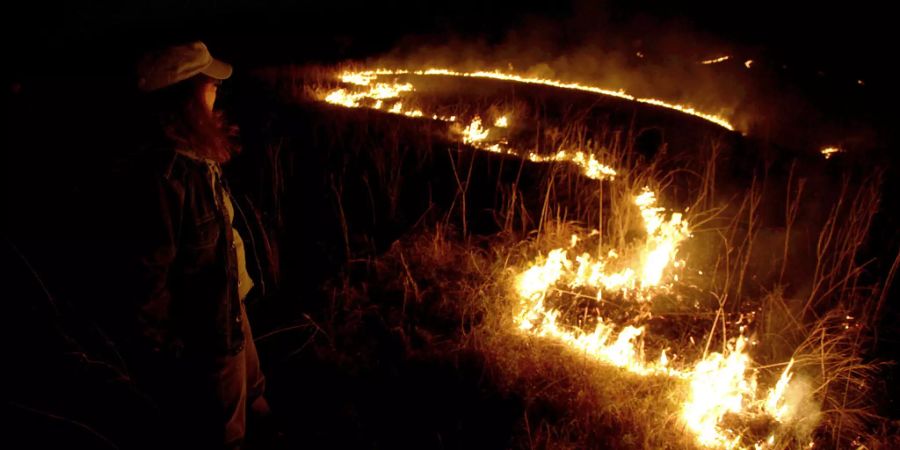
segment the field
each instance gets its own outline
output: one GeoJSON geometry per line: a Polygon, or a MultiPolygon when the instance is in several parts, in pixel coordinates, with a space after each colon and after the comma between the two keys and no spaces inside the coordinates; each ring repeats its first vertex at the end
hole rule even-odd
{"type": "MultiPolygon", "coordinates": [[[[244,152],[228,167],[234,184],[253,199],[278,249],[282,269],[279,294],[248,305],[273,404],[291,448],[855,448],[890,448],[897,445],[888,346],[895,337],[891,286],[900,258],[889,244],[896,233],[886,209],[892,170],[876,158],[849,153],[824,156],[815,148],[785,148],[670,109],[551,86],[437,76],[416,78],[416,98],[397,113],[324,103],[324,95],[341,86],[334,69],[278,67],[239,81],[223,105],[241,127],[244,152]],[[616,175],[585,171],[590,156],[616,175]],[[483,120],[483,139],[467,134],[476,116],[483,120]]],[[[25,431],[67,426],[65,435],[113,448],[147,432],[153,414],[141,401],[102,335],[83,321],[72,280],[83,276],[64,261],[42,264],[26,240],[10,248],[15,274],[40,308],[22,307],[20,337],[40,342],[39,351],[15,353],[30,368],[20,376],[24,388],[10,404],[25,431]]]]}

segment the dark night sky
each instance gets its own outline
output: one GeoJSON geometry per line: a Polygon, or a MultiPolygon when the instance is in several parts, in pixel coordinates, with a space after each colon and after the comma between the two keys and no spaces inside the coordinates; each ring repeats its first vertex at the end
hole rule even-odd
{"type": "Polygon", "coordinates": [[[59,3],[32,1],[4,6],[4,53],[27,65],[47,61],[47,49],[70,53],[84,43],[95,50],[153,39],[157,36],[198,37],[226,42],[239,59],[258,59],[264,62],[370,56],[388,50],[397,39],[411,35],[454,35],[497,40],[526,18],[539,17],[548,22],[568,23],[572,21],[626,24],[641,16],[674,23],[748,47],[761,48],[780,59],[827,70],[858,73],[868,78],[879,77],[886,64],[879,56],[889,47],[893,18],[872,0],[848,3],[763,1],[747,2],[721,1],[679,2],[646,0],[630,1],[623,0],[552,2],[522,1],[489,2],[469,0],[443,2],[398,0],[382,2],[207,0],[181,1],[156,1],[116,2],[106,1],[59,3]]]}
{"type": "MultiPolygon", "coordinates": [[[[664,59],[679,48],[681,38],[688,42],[683,60],[734,52],[736,58],[751,58],[770,69],[769,90],[755,96],[783,112],[756,112],[754,117],[768,117],[777,123],[790,119],[794,107],[778,99],[784,91],[811,100],[804,117],[828,110],[833,122],[815,125],[828,129],[849,119],[880,129],[881,141],[893,142],[895,136],[891,99],[899,93],[890,67],[892,16],[872,0],[842,4],[764,0],[751,2],[713,1],[676,2],[652,0],[573,0],[561,2],[457,0],[450,2],[396,0],[384,2],[211,0],[114,2],[108,0],[59,4],[37,1],[7,6],[0,17],[8,77],[14,82],[31,77],[93,77],[131,68],[134,58],[149,46],[172,41],[204,39],[218,56],[240,68],[286,63],[333,63],[377,57],[402,45],[415,48],[418,43],[436,45],[453,40],[491,45],[509,42],[511,36],[529,35],[528,39],[552,42],[548,47],[559,54],[600,41],[623,54],[632,54],[639,39],[647,52],[659,43],[664,59]],[[696,53],[709,42],[709,54],[696,53]],[[865,80],[865,89],[858,89],[856,80],[865,80]]],[[[801,123],[784,125],[789,129],[807,128],[813,125],[801,123]]]]}

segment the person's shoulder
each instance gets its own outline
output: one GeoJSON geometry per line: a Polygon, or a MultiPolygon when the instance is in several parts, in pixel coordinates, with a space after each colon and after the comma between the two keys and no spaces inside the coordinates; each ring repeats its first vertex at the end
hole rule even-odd
{"type": "Polygon", "coordinates": [[[202,164],[193,158],[178,150],[174,144],[163,142],[155,142],[141,145],[128,159],[125,172],[132,176],[142,176],[161,177],[166,180],[173,181],[182,179],[190,172],[202,168],[202,164]]]}

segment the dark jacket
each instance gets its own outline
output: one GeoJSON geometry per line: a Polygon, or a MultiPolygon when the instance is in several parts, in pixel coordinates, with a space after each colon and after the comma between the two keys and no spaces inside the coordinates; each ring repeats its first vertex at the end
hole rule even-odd
{"type": "MultiPolygon", "coordinates": [[[[178,356],[213,357],[238,353],[244,346],[236,257],[232,230],[224,205],[214,193],[207,164],[167,146],[143,150],[120,173],[124,181],[121,231],[121,283],[129,316],[135,319],[121,334],[126,346],[178,356]]],[[[247,200],[231,197],[234,208],[233,226],[241,235],[245,243],[246,266],[259,295],[265,295],[275,280],[269,244],[258,217],[247,200]]]]}

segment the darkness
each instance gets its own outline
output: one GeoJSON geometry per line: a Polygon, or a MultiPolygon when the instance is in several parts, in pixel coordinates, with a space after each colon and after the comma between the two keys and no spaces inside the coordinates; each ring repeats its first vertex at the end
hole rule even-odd
{"type": "Polygon", "coordinates": [[[654,1],[482,2],[467,0],[456,2],[334,2],[233,0],[211,1],[24,3],[7,6],[3,16],[2,44],[7,77],[51,77],[55,78],[104,77],[117,73],[146,48],[169,42],[203,38],[224,59],[243,69],[287,63],[331,63],[372,58],[389,52],[400,43],[436,44],[453,39],[499,45],[512,35],[537,28],[560,54],[598,39],[619,52],[638,47],[649,52],[670,35],[687,34],[687,48],[708,47],[708,54],[680,55],[689,58],[702,58],[733,53],[737,59],[753,59],[766,80],[746,110],[755,120],[764,117],[776,123],[767,127],[781,140],[794,128],[816,127],[818,136],[866,135],[860,139],[881,141],[882,147],[897,141],[891,99],[900,98],[889,66],[892,20],[881,5],[869,0],[847,4],[764,1],[742,3],[699,1],[676,5],[665,1],[654,1]]]}
{"type": "MultiPolygon", "coordinates": [[[[254,61],[268,63],[319,60],[324,62],[366,57],[389,50],[399,38],[410,35],[465,36],[496,40],[525,19],[535,17],[556,21],[569,20],[577,13],[581,21],[620,24],[642,17],[683,24],[734,44],[762,50],[774,60],[811,70],[831,72],[855,79],[889,80],[884,70],[891,40],[892,17],[874,1],[839,4],[763,1],[741,3],[698,1],[677,5],[664,1],[482,2],[468,0],[442,3],[405,1],[342,3],[293,1],[265,2],[233,0],[229,1],[91,2],[25,2],[4,6],[4,55],[19,64],[9,64],[15,70],[44,67],[60,56],[77,59],[83,53],[127,52],[133,43],[158,41],[161,37],[205,36],[210,41],[227,43],[239,63],[254,61]]],[[[635,30],[648,36],[654,30],[635,30]]]]}
{"type": "MultiPolygon", "coordinates": [[[[33,275],[49,268],[89,262],[91,255],[66,253],[73,246],[62,235],[89,226],[91,210],[82,208],[112,155],[128,144],[127,105],[133,100],[131,62],[146,49],[178,41],[203,39],[218,58],[233,63],[239,92],[223,92],[221,101],[242,126],[242,137],[250,143],[246,158],[254,158],[254,145],[283,130],[272,130],[266,111],[274,100],[252,83],[251,71],[269,66],[331,64],[375,58],[409,42],[439,43],[453,39],[499,45],[517,31],[540,23],[558,48],[585,43],[586,36],[603,35],[609,29],[609,45],[628,49],[652,43],[658,28],[684,30],[697,39],[709,37],[711,55],[730,53],[759,61],[763,70],[773,74],[773,92],[791,93],[851,131],[857,123],[866,125],[866,157],[891,164],[877,232],[881,251],[900,246],[900,221],[890,205],[898,205],[898,138],[893,100],[899,97],[892,64],[896,19],[874,0],[849,3],[762,1],[749,2],[591,1],[388,1],[384,2],[208,0],[122,2],[106,1],[57,3],[36,1],[4,4],[0,9],[0,53],[3,57],[3,199],[8,211],[3,221],[4,239],[15,244],[3,252],[4,272],[28,293],[21,297],[42,305],[43,288],[33,275]],[[21,255],[28,255],[31,266],[21,264],[21,255]],[[248,101],[246,93],[262,93],[248,101]],[[866,81],[861,93],[856,80],[866,81]]],[[[476,432],[517,406],[515,400],[471,394],[482,386],[470,385],[480,367],[477,356],[463,355],[457,374],[442,364],[412,363],[400,378],[381,373],[362,383],[328,365],[305,371],[302,365],[283,375],[314,384],[349,383],[345,397],[370,396],[374,404],[391,402],[391,393],[402,393],[422,376],[452,387],[438,397],[460,411],[487,406],[472,419],[476,432]]],[[[48,374],[45,383],[52,383],[53,363],[29,358],[30,351],[59,344],[42,340],[53,329],[31,329],[26,336],[7,336],[7,342],[35,339],[14,354],[48,374]]],[[[896,327],[888,323],[896,314],[896,302],[889,301],[886,337],[877,357],[897,361],[896,327]]],[[[315,411],[303,412],[310,428],[321,427],[340,435],[341,425],[324,423],[331,414],[346,414],[338,403],[318,418],[315,411]]],[[[336,222],[311,223],[308,235],[336,234],[336,222]]],[[[389,418],[375,409],[352,413],[375,418],[375,423],[390,430],[389,418]]],[[[348,447],[378,446],[350,432],[341,443],[348,447]]],[[[405,421],[427,427],[429,418],[406,412],[405,421]]],[[[313,269],[322,279],[338,263],[331,261],[313,269]]],[[[384,251],[399,231],[391,229],[377,245],[384,251]]],[[[407,391],[402,401],[415,405],[428,400],[407,391]]],[[[339,253],[341,249],[298,245],[312,252],[339,253]]],[[[405,445],[381,430],[382,445],[405,445]]],[[[320,196],[309,200],[317,211],[330,208],[320,196]]],[[[500,449],[506,436],[494,435],[486,445],[500,449]]],[[[773,145],[795,148],[795,141],[779,141],[775,135],[773,145]]],[[[786,122],[782,129],[794,127],[789,117],[777,116],[773,120],[786,122]]],[[[44,306],[26,306],[27,313],[43,312],[44,306]]],[[[292,392],[302,401],[316,392],[292,392]]],[[[441,426],[454,427],[449,412],[441,426]]],[[[896,392],[896,370],[888,381],[896,392]]],[[[513,426],[502,422],[498,434],[513,426]]],[[[82,271],[61,277],[83,277],[82,271]]],[[[303,110],[296,119],[309,119],[303,110]]],[[[796,130],[805,137],[814,131],[796,130]]],[[[327,187],[310,185],[310,191],[327,187]]],[[[887,270],[883,261],[876,269],[887,270]]],[[[313,442],[327,448],[328,442],[313,442]]]]}

